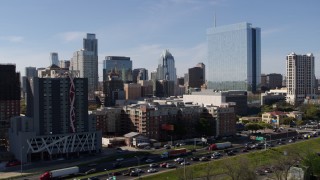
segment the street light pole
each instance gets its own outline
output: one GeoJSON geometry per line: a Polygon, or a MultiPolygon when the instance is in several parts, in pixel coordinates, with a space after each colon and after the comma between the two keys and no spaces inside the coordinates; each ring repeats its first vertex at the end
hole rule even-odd
{"type": "Polygon", "coordinates": [[[22,176],[23,166],[23,162],[22,155],[22,151],[24,148],[24,146],[22,146],[20,150],[20,154],[21,152],[20,157],[20,159],[21,163],[20,161],[21,165],[21,169],[19,170],[21,170],[21,174],[22,176]]]}

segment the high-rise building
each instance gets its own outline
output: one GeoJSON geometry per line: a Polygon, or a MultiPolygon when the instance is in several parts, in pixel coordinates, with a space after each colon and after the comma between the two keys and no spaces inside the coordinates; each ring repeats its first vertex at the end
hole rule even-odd
{"type": "Polygon", "coordinates": [[[79,71],[69,71],[62,69],[55,65],[53,65],[39,73],[43,77],[28,78],[27,89],[27,116],[15,118],[11,122],[11,127],[9,131],[9,139],[16,143],[10,143],[10,150],[15,156],[15,157],[23,162],[44,159],[50,160],[56,157],[69,157],[73,156],[77,157],[82,153],[92,153],[101,151],[101,132],[96,130],[96,121],[93,115],[88,114],[88,78],[79,78],[79,71]],[[41,156],[38,154],[44,154],[41,156]]]}
{"type": "Polygon", "coordinates": [[[97,56],[98,56],[98,39],[97,41],[96,36],[95,34],[87,33],[87,37],[83,39],[83,48],[84,50],[94,52],[94,55],[97,56]]]}
{"type": "Polygon", "coordinates": [[[108,79],[109,73],[111,73],[113,71],[118,73],[120,78],[124,83],[131,82],[132,82],[132,62],[130,58],[131,57],[115,56],[106,56],[104,61],[103,62],[103,81],[109,80],[108,79]]]}
{"type": "Polygon", "coordinates": [[[25,76],[22,77],[22,85],[23,95],[25,95],[26,91],[26,86],[27,78],[33,77],[37,77],[37,71],[36,67],[26,67],[25,70],[25,76]]]}
{"type": "Polygon", "coordinates": [[[280,88],[282,87],[282,80],[283,78],[281,74],[273,73],[269,74],[267,74],[267,78],[266,79],[268,87],[269,88],[271,89],[280,88]]]}
{"type": "Polygon", "coordinates": [[[73,70],[79,70],[80,72],[80,77],[83,78],[88,78],[88,98],[93,100],[95,96],[94,92],[98,89],[98,52],[97,48],[98,46],[96,37],[95,39],[95,34],[87,34],[87,38],[83,38],[83,49],[74,53],[72,58],[71,61],[71,65],[70,69],[73,70]]]}
{"type": "Polygon", "coordinates": [[[118,72],[113,70],[108,74],[108,79],[104,80],[103,83],[103,92],[105,96],[105,100],[104,105],[107,107],[114,106],[117,99],[118,100],[123,100],[125,99],[124,84],[120,77],[118,72]]]}
{"type": "Polygon", "coordinates": [[[205,71],[205,65],[202,63],[198,63],[196,67],[190,68],[188,70],[188,87],[191,88],[199,88],[199,90],[204,83],[205,83],[205,75],[204,77],[205,71]]]}
{"type": "Polygon", "coordinates": [[[138,69],[133,69],[132,74],[133,79],[133,83],[137,83],[140,80],[148,80],[148,70],[144,68],[136,68],[138,69]]]}
{"type": "Polygon", "coordinates": [[[175,62],[174,58],[171,53],[170,53],[168,49],[167,49],[163,51],[159,60],[157,71],[157,80],[161,80],[174,81],[176,84],[177,77],[176,73],[175,62]]]}
{"type": "Polygon", "coordinates": [[[70,65],[70,60],[60,60],[59,63],[59,67],[65,69],[69,69],[70,65]]]}
{"type": "Polygon", "coordinates": [[[315,99],[314,98],[315,94],[315,72],[314,57],[312,53],[304,55],[298,55],[294,53],[292,53],[287,55],[286,60],[286,76],[287,98],[287,102],[291,103],[292,104],[298,104],[303,102],[305,98],[315,99]]]}
{"type": "Polygon", "coordinates": [[[208,55],[208,69],[210,69],[207,74],[208,87],[209,89],[224,90],[242,90],[255,92],[259,89],[261,70],[261,32],[260,28],[257,28],[248,23],[240,23],[236,24],[210,28],[207,31],[208,55]]]}
{"type": "Polygon", "coordinates": [[[52,64],[59,66],[59,62],[58,53],[56,52],[51,52],[50,55],[50,65],[54,65],[52,64]]]}
{"type": "Polygon", "coordinates": [[[0,145],[7,145],[8,135],[7,133],[10,126],[10,118],[15,116],[19,116],[20,114],[20,73],[16,72],[16,66],[13,64],[0,64],[0,145]]]}

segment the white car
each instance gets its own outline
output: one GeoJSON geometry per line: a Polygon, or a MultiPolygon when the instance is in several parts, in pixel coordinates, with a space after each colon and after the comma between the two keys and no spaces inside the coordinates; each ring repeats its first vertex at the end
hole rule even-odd
{"type": "Polygon", "coordinates": [[[150,163],[154,161],[153,159],[148,159],[144,162],[149,163],[150,163]]]}
{"type": "Polygon", "coordinates": [[[174,161],[180,163],[184,161],[184,159],[182,158],[177,158],[175,159],[174,160],[174,161]]]}
{"type": "Polygon", "coordinates": [[[186,161],[187,162],[183,162],[179,164],[181,165],[190,165],[190,163],[186,161]]]}
{"type": "Polygon", "coordinates": [[[146,171],[149,173],[153,173],[157,172],[157,169],[153,168],[149,169],[146,171]]]}

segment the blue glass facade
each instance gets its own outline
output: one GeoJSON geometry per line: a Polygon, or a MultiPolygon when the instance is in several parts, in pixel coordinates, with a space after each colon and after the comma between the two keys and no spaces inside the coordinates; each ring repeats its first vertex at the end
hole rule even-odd
{"type": "Polygon", "coordinates": [[[208,70],[207,78],[208,84],[208,88],[219,90],[242,90],[255,92],[259,88],[261,72],[261,32],[260,28],[254,28],[248,23],[239,23],[235,24],[210,28],[207,31],[208,55],[208,60],[207,64],[208,70]]]}

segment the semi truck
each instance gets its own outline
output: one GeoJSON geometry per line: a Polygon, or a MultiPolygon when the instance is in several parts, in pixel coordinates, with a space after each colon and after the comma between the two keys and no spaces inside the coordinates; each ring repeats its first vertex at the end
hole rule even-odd
{"type": "Polygon", "coordinates": [[[177,149],[171,150],[164,152],[161,154],[161,158],[166,158],[179,156],[184,155],[187,153],[187,149],[185,148],[180,148],[182,149],[177,149]]]}
{"type": "Polygon", "coordinates": [[[218,150],[222,149],[226,149],[227,148],[232,147],[232,146],[231,142],[226,142],[222,143],[218,143],[212,144],[209,146],[209,150],[217,150],[218,148],[218,150]]]}
{"type": "Polygon", "coordinates": [[[46,172],[40,176],[40,180],[47,180],[56,179],[74,174],[78,174],[79,172],[79,167],[75,166],[76,167],[71,167],[60,169],[50,171],[46,172]]]}

